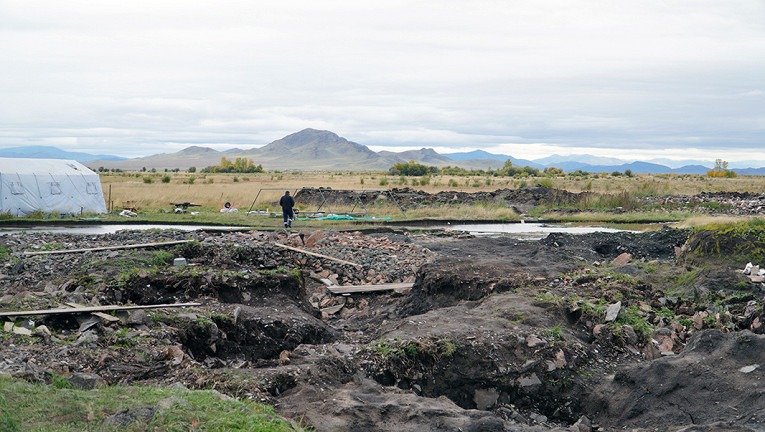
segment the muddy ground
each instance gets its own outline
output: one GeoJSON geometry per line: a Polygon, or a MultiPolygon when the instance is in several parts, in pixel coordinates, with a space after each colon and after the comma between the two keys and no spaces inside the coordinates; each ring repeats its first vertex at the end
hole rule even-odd
{"type": "Polygon", "coordinates": [[[17,317],[0,332],[0,372],[43,383],[62,375],[81,388],[104,384],[147,383],[210,389],[275,405],[280,413],[321,431],[592,431],[756,431],[765,430],[765,337],[762,325],[764,284],[743,274],[744,261],[764,249],[760,237],[721,242],[721,235],[665,228],[651,233],[552,235],[540,241],[522,241],[507,237],[477,238],[457,233],[395,230],[380,232],[230,232],[124,231],[108,235],[16,234],[0,237],[9,252],[0,276],[0,310],[41,309],[61,306],[201,302],[201,306],[111,313],[119,320],[81,314],[17,317]],[[413,282],[412,288],[343,295],[331,294],[327,285],[357,285],[413,282]],[[27,253],[177,241],[190,240],[178,245],[31,255],[27,253]],[[284,244],[359,265],[286,249],[274,243],[284,244]],[[181,256],[188,265],[172,265],[181,256]]]}

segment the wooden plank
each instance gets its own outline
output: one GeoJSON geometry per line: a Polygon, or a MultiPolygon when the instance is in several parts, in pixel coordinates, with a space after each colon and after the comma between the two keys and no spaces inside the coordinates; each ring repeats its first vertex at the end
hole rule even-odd
{"type": "Polygon", "coordinates": [[[92,251],[115,250],[123,249],[144,248],[160,246],[175,245],[187,243],[191,242],[193,240],[181,240],[177,241],[173,241],[150,243],[141,244],[123,245],[88,248],[80,249],[58,250],[47,251],[27,252],[23,252],[23,255],[30,256],[35,255],[58,254],[62,254],[84,252],[92,251]]]}
{"type": "MultiPolygon", "coordinates": [[[[121,320],[113,315],[109,315],[102,312],[91,312],[91,314],[98,317],[110,322],[117,322],[121,320]]],[[[73,308],[81,308],[86,307],[86,306],[73,302],[65,302],[64,304],[73,308]]]]}
{"type": "Polygon", "coordinates": [[[119,322],[120,318],[101,312],[91,312],[91,314],[98,317],[110,322],[119,322]]]}
{"type": "Polygon", "coordinates": [[[327,259],[341,263],[358,267],[362,267],[362,265],[348,261],[321,254],[290,246],[279,243],[272,243],[279,247],[309,255],[327,259]]]}
{"type": "Polygon", "coordinates": [[[329,314],[327,315],[332,315],[340,311],[345,305],[344,303],[342,304],[336,305],[320,309],[320,311],[329,314]]]}
{"type": "MultiPolygon", "coordinates": [[[[110,322],[117,322],[121,320],[117,317],[101,312],[91,312],[91,314],[98,317],[110,322]]],[[[72,302],[65,302],[64,304],[73,308],[78,308],[87,307],[80,304],[72,302]]]]}
{"type": "Polygon", "coordinates": [[[370,292],[411,288],[415,285],[412,283],[392,283],[388,284],[368,285],[344,286],[333,286],[326,288],[334,294],[342,294],[351,293],[370,292]]]}
{"type": "Polygon", "coordinates": [[[63,314],[86,313],[125,310],[155,309],[162,308],[171,308],[197,306],[201,306],[203,303],[192,302],[187,303],[162,304],[148,305],[114,305],[98,306],[74,308],[59,308],[39,310],[16,311],[8,312],[0,312],[0,317],[26,316],[33,315],[48,315],[63,314]]]}

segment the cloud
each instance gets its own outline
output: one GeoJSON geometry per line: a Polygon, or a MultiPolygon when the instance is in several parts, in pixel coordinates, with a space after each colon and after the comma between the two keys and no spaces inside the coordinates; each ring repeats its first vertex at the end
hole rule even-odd
{"type": "Polygon", "coordinates": [[[331,130],[361,144],[399,148],[409,146],[455,148],[500,146],[513,143],[546,145],[556,149],[617,148],[649,155],[657,149],[683,148],[691,142],[697,148],[761,149],[765,124],[765,4],[761,2],[697,0],[626,2],[543,0],[452,2],[390,0],[385,2],[309,1],[99,1],[7,0],[0,4],[0,91],[4,102],[0,107],[0,147],[54,140],[70,151],[101,146],[99,152],[135,157],[196,145],[234,146],[261,145],[306,127],[331,130]]]}

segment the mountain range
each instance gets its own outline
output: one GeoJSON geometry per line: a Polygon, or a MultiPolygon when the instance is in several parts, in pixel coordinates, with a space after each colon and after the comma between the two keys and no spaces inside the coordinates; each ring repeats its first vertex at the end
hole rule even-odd
{"type": "MultiPolygon", "coordinates": [[[[517,167],[528,166],[540,169],[555,167],[568,172],[579,170],[591,172],[609,172],[630,170],[636,174],[704,174],[712,168],[699,161],[687,161],[687,165],[673,167],[649,161],[627,162],[619,159],[582,155],[562,156],[556,155],[534,160],[519,159],[508,155],[495,154],[480,150],[465,152],[440,154],[429,148],[399,152],[387,151],[376,152],[363,145],[347,140],[330,131],[305,129],[272,142],[260,148],[219,151],[207,147],[191,146],[174,153],[163,153],[131,159],[108,155],[95,155],[61,150],[55,147],[33,146],[0,149],[0,157],[71,159],[76,160],[93,168],[106,168],[130,170],[152,169],[165,170],[196,168],[218,165],[223,157],[232,160],[236,158],[248,158],[261,165],[267,170],[338,170],[371,171],[388,170],[393,164],[411,161],[430,166],[457,166],[469,169],[500,169],[508,159],[517,167]]],[[[751,175],[765,175],[765,167],[734,169],[737,173],[751,175]]]]}

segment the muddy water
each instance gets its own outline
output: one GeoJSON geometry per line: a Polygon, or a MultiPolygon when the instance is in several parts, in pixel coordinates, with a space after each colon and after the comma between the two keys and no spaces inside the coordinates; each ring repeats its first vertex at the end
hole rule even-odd
{"type": "Polygon", "coordinates": [[[195,231],[199,230],[208,231],[227,231],[244,229],[242,227],[226,226],[183,225],[139,224],[106,224],[104,225],[86,225],[74,226],[70,225],[44,226],[32,226],[18,227],[8,226],[0,227],[0,235],[27,232],[44,232],[70,234],[80,234],[87,235],[110,234],[122,230],[142,230],[171,229],[185,231],[195,231]]]}
{"type": "Polygon", "coordinates": [[[605,232],[609,233],[622,232],[640,232],[635,230],[627,230],[611,228],[603,226],[580,226],[564,224],[524,223],[495,223],[491,224],[452,224],[442,227],[447,230],[460,231],[464,231],[474,235],[505,235],[515,237],[522,239],[537,240],[545,237],[551,233],[585,234],[596,232],[605,232]]]}

